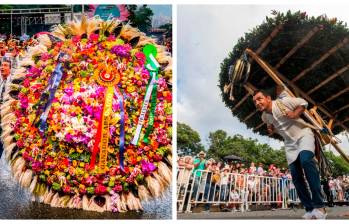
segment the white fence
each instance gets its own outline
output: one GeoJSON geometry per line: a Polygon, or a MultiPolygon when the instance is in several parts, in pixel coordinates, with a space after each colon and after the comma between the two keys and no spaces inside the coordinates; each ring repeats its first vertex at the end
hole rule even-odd
{"type": "Polygon", "coordinates": [[[293,184],[289,179],[252,175],[222,172],[215,173],[202,170],[194,172],[188,169],[180,168],[177,173],[177,196],[178,212],[191,212],[192,205],[202,204],[209,205],[232,205],[239,208],[242,211],[248,210],[250,205],[254,204],[259,205],[273,205],[280,208],[287,208],[290,203],[298,204],[300,202],[293,184]]]}

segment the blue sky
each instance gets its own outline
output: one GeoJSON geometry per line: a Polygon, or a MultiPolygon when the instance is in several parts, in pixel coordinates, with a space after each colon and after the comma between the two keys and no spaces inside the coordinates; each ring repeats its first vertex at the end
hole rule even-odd
{"type": "Polygon", "coordinates": [[[172,17],[172,6],[170,5],[148,5],[148,7],[152,9],[154,13],[154,15],[161,15],[161,14],[165,16],[172,17]]]}
{"type": "MultiPolygon", "coordinates": [[[[186,123],[199,132],[203,143],[207,146],[207,139],[209,132],[221,129],[226,131],[229,135],[240,134],[246,137],[256,138],[259,142],[268,144],[278,150],[283,144],[282,142],[255,134],[236,118],[224,104],[221,99],[220,92],[218,86],[218,76],[220,69],[220,64],[232,49],[237,42],[238,38],[242,37],[247,32],[264,21],[266,16],[270,16],[273,9],[285,12],[290,9],[292,11],[305,11],[310,15],[318,16],[326,13],[328,17],[335,17],[345,22],[349,22],[349,15],[345,7],[338,6],[334,7],[317,5],[284,5],[280,6],[276,5],[197,5],[193,6],[187,5],[178,6],[177,43],[178,54],[177,65],[178,106],[177,109],[178,121],[186,123]]],[[[338,136],[344,141],[341,145],[349,154],[349,144],[347,138],[343,135],[338,136]]]]}

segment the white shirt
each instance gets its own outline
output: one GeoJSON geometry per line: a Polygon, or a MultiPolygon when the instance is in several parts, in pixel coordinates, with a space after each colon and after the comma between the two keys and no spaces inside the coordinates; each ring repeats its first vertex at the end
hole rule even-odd
{"type": "Polygon", "coordinates": [[[315,152],[314,136],[310,128],[307,127],[301,122],[306,123],[302,118],[294,119],[290,119],[285,116],[283,110],[287,111],[294,110],[299,106],[304,106],[305,108],[309,105],[305,100],[301,98],[289,97],[284,97],[276,101],[272,101],[272,113],[263,112],[262,117],[263,122],[269,125],[273,125],[274,129],[283,137],[285,145],[286,157],[289,165],[290,164],[295,161],[300,151],[305,150],[315,152]]]}
{"type": "Polygon", "coordinates": [[[221,179],[220,184],[223,185],[227,185],[228,183],[229,178],[229,174],[227,173],[228,174],[221,173],[221,179]]]}

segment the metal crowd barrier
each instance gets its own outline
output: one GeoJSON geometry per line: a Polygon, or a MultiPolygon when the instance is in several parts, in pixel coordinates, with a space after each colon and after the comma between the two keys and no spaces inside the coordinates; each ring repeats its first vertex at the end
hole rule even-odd
{"type": "Polygon", "coordinates": [[[242,211],[249,210],[249,206],[253,204],[260,205],[273,205],[277,207],[285,209],[291,204],[296,204],[300,203],[294,186],[290,179],[233,173],[226,173],[222,172],[216,173],[220,180],[218,181],[213,178],[214,172],[203,170],[199,170],[193,173],[193,170],[184,168],[179,168],[177,174],[177,196],[178,212],[191,212],[192,207],[199,204],[202,204],[209,207],[212,205],[232,205],[242,211]]]}

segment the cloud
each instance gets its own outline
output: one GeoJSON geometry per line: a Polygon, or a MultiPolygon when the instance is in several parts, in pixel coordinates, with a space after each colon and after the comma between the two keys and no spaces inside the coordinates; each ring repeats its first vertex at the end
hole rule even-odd
{"type": "MultiPolygon", "coordinates": [[[[207,146],[206,140],[210,132],[220,129],[225,130],[229,135],[240,134],[246,137],[256,138],[262,143],[266,143],[278,150],[283,144],[279,141],[255,134],[236,118],[221,100],[220,91],[218,87],[218,75],[220,71],[220,64],[223,60],[233,48],[239,38],[264,21],[266,16],[270,16],[273,9],[285,12],[289,9],[296,11],[299,9],[306,12],[310,15],[318,16],[325,13],[330,17],[337,16],[338,20],[349,21],[349,15],[345,7],[318,6],[310,5],[299,6],[291,5],[276,6],[268,5],[216,5],[198,5],[192,6],[188,5],[178,6],[177,44],[178,52],[178,70],[177,74],[178,82],[178,100],[177,109],[178,121],[186,123],[199,132],[203,143],[207,146]]],[[[349,144],[347,139],[343,139],[343,146],[349,149],[349,144]]]]}

